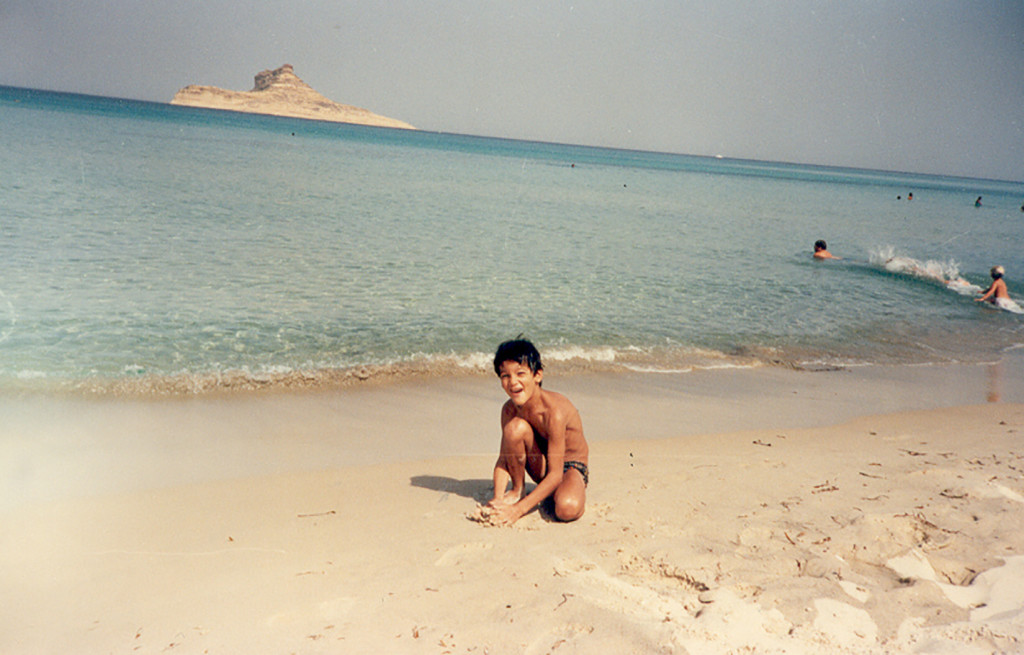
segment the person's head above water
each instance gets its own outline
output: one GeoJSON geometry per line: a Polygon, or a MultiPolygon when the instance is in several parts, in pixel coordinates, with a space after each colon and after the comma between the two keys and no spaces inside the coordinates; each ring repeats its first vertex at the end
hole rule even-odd
{"type": "Polygon", "coordinates": [[[1004,268],[999,265],[991,267],[990,274],[993,279],[999,279],[1003,277],[1005,273],[1004,268]]]}
{"type": "Polygon", "coordinates": [[[814,244],[814,250],[817,251],[823,250],[827,250],[827,245],[825,240],[817,240],[814,244]]]}

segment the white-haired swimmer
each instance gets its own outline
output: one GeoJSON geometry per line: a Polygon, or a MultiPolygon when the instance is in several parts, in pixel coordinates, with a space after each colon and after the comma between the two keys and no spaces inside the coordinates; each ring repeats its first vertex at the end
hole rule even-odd
{"type": "Polygon", "coordinates": [[[991,268],[990,273],[993,280],[992,284],[984,291],[980,297],[976,298],[977,301],[988,301],[1002,308],[1012,301],[1009,295],[1006,283],[1003,278],[1005,274],[1004,267],[997,265],[991,268]]]}

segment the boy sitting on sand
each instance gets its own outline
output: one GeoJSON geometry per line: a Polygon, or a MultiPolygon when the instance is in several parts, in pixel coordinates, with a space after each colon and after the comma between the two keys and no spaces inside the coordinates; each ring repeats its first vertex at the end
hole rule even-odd
{"type": "Polygon", "coordinates": [[[564,395],[542,389],[543,369],[539,353],[532,343],[522,338],[501,343],[494,356],[494,369],[508,398],[501,410],[502,433],[500,451],[493,473],[494,493],[492,500],[482,509],[480,518],[492,524],[505,525],[513,523],[549,497],[553,497],[555,517],[563,521],[576,521],[584,512],[586,487],[588,482],[588,449],[578,411],[564,395]],[[538,485],[523,498],[526,472],[538,485]]]}
{"type": "Polygon", "coordinates": [[[982,296],[975,299],[977,301],[983,301],[987,300],[993,304],[1002,308],[1012,301],[1008,293],[1007,285],[1003,279],[1004,275],[1004,267],[996,265],[989,271],[993,281],[989,288],[984,291],[982,296]]]}

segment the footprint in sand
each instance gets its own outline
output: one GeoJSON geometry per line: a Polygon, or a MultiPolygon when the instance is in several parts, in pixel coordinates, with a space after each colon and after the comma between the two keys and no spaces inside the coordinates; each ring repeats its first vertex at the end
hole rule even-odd
{"type": "Polygon", "coordinates": [[[997,483],[990,483],[993,488],[994,488],[997,495],[1019,503],[1024,503],[1024,496],[1005,486],[997,483]]]}
{"type": "Polygon", "coordinates": [[[687,617],[696,614],[700,606],[695,589],[688,594],[680,594],[680,586],[673,584],[670,589],[654,589],[646,580],[630,581],[608,573],[595,564],[566,559],[555,564],[555,574],[572,580],[576,598],[586,603],[615,613],[632,616],[637,619],[662,621],[670,617],[687,617]]]}
{"type": "MultiPolygon", "coordinates": [[[[535,639],[525,649],[525,655],[538,655],[547,654],[562,646],[570,644],[582,636],[588,635],[594,632],[595,626],[572,623],[558,627],[535,639]]],[[[575,648],[569,648],[569,652],[575,652],[575,648]]]]}
{"type": "Polygon", "coordinates": [[[274,627],[304,625],[313,621],[319,625],[326,622],[341,622],[356,604],[356,600],[351,597],[338,597],[288,610],[266,618],[266,622],[268,626],[274,627]]]}
{"type": "Polygon", "coordinates": [[[440,558],[435,561],[435,566],[454,566],[469,558],[475,557],[481,552],[489,550],[493,547],[493,543],[475,542],[469,542],[456,545],[448,549],[440,558]]]}
{"type": "Polygon", "coordinates": [[[867,611],[835,600],[820,598],[814,601],[814,606],[816,610],[816,617],[813,624],[815,629],[831,637],[840,643],[862,644],[875,642],[877,638],[878,628],[867,611]]]}

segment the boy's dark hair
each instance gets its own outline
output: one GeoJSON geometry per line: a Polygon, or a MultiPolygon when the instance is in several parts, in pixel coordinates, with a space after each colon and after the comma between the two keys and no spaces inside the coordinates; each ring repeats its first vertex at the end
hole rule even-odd
{"type": "Polygon", "coordinates": [[[500,375],[501,364],[507,361],[513,361],[528,367],[534,375],[543,369],[540,354],[536,347],[529,340],[523,339],[521,335],[515,339],[503,342],[498,346],[494,358],[494,365],[495,373],[500,375]]]}
{"type": "Polygon", "coordinates": [[[821,250],[825,250],[827,249],[827,245],[825,240],[819,240],[815,242],[814,246],[816,250],[820,249],[821,250]]]}

